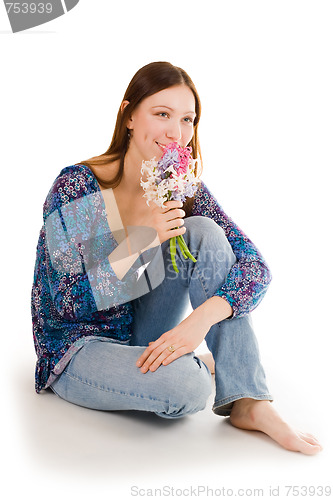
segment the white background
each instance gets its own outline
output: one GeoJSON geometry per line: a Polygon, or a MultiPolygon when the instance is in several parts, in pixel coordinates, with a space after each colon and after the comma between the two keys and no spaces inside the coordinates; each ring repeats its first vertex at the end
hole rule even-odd
{"type": "Polygon", "coordinates": [[[333,7],[331,1],[217,1],[83,0],[69,13],[41,27],[12,35],[4,6],[0,4],[1,205],[2,245],[1,353],[4,480],[1,484],[9,499],[25,494],[48,498],[132,498],[130,489],[134,484],[146,489],[167,485],[179,488],[177,496],[185,499],[187,487],[201,485],[213,488],[264,488],[268,499],[270,488],[280,486],[279,498],[287,498],[285,485],[330,485],[329,463],[332,459],[331,415],[332,359],[332,209],[332,87],[333,7]],[[30,296],[37,239],[42,222],[42,204],[53,181],[62,168],[104,152],[109,145],[119,104],[132,75],[144,64],[164,59],[184,68],[194,80],[202,101],[203,115],[199,130],[204,162],[203,178],[223,207],[260,249],[272,270],[273,281],[261,306],[252,314],[270,387],[276,399],[275,406],[291,424],[316,435],[324,444],[324,451],[314,458],[282,450],[264,435],[236,430],[208,410],[178,423],[161,422],[153,418],[90,411],[66,404],[52,395],[34,395],[34,355],[30,315],[30,296]]]}

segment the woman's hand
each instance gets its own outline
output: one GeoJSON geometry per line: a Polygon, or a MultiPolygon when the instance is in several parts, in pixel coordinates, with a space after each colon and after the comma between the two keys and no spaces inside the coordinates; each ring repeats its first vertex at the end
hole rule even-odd
{"type": "Polygon", "coordinates": [[[183,225],[184,223],[183,217],[185,216],[185,211],[181,209],[183,202],[174,200],[172,201],[164,202],[163,209],[154,203],[151,209],[151,226],[157,231],[161,245],[165,241],[171,238],[185,233],[186,229],[183,225]]]}
{"type": "Polygon", "coordinates": [[[191,352],[199,346],[209,331],[212,325],[232,316],[233,310],[228,302],[223,297],[213,296],[199,306],[186,318],[177,326],[161,335],[156,341],[151,342],[137,361],[136,365],[141,368],[142,373],[145,373],[149,370],[153,372],[162,364],[167,365],[183,355],[191,352]]]}
{"type": "Polygon", "coordinates": [[[199,308],[197,308],[185,319],[177,326],[161,335],[156,341],[150,343],[138,360],[136,365],[141,368],[141,372],[145,373],[149,370],[153,372],[162,364],[167,365],[183,355],[191,352],[199,346],[204,339],[212,324],[204,319],[200,313],[199,308]]]}

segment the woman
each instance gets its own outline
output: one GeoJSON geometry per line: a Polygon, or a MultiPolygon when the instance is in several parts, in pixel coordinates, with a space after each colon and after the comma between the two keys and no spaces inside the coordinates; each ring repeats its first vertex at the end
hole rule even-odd
{"type": "Polygon", "coordinates": [[[216,393],[213,411],[219,415],[228,416],[235,427],[262,431],[287,449],[313,455],[322,448],[313,436],[293,431],[273,409],[249,314],[263,298],[271,277],[262,256],[253,244],[225,213],[202,181],[193,199],[184,202],[168,201],[163,208],[146,205],[140,183],[142,161],[161,157],[167,145],[176,141],[181,147],[191,146],[194,158],[201,158],[197,131],[201,111],[199,97],[192,81],[182,69],[165,62],[150,63],[139,70],[130,83],[120,107],[111,144],[105,154],[63,169],[55,181],[44,203],[44,224],[39,238],[32,296],[33,331],[37,355],[36,392],[48,387],[67,401],[91,408],[110,410],[134,409],[153,412],[164,418],[177,418],[202,410],[211,390],[212,359],[206,364],[192,352],[205,340],[214,360],[216,393]],[[169,239],[182,234],[196,262],[186,259],[177,251],[178,274],[170,264],[169,239]],[[158,237],[159,246],[147,232],[150,227],[158,237]],[[193,312],[183,319],[190,299],[193,312]]]}

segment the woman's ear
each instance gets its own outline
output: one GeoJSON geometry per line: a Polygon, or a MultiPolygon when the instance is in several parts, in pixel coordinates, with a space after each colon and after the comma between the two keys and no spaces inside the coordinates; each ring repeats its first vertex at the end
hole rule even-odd
{"type": "MultiPolygon", "coordinates": [[[[121,112],[123,112],[126,107],[129,103],[129,101],[125,100],[121,103],[121,112]]],[[[130,117],[127,123],[127,127],[128,129],[132,129],[132,118],[130,117]]]]}
{"type": "Polygon", "coordinates": [[[125,108],[129,103],[129,101],[125,100],[123,102],[122,100],[121,107],[121,111],[123,112],[125,108]]]}

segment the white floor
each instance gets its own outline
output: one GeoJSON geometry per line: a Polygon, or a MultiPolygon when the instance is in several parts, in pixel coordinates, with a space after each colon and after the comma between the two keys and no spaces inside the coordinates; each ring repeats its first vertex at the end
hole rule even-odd
{"type": "Polygon", "coordinates": [[[232,427],[227,419],[216,416],[211,410],[213,395],[205,410],[193,416],[176,421],[165,420],[153,415],[136,412],[102,412],[86,409],[66,403],[47,390],[38,396],[33,390],[33,356],[29,356],[16,367],[10,392],[10,409],[3,439],[5,464],[2,487],[8,482],[11,494],[5,498],[19,498],[26,494],[45,499],[66,498],[168,498],[211,498],[239,496],[293,498],[298,488],[288,491],[288,486],[326,486],[330,484],[332,456],[332,440],[328,434],[329,422],[324,405],[310,407],[301,392],[295,407],[292,393],[288,395],[288,383],[281,375],[276,379],[271,375],[271,385],[278,390],[279,404],[277,408],[292,424],[316,435],[325,445],[324,451],[314,458],[285,451],[261,433],[238,430],[232,427]]]}

